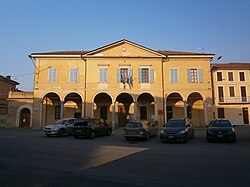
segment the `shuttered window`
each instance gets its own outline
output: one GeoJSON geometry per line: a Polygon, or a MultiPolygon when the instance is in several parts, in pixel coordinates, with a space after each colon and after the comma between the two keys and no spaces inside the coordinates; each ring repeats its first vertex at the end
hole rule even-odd
{"type": "Polygon", "coordinates": [[[52,83],[55,82],[56,82],[57,76],[57,69],[55,68],[49,68],[48,71],[48,75],[49,73],[48,78],[48,82],[52,83]]]}
{"type": "Polygon", "coordinates": [[[108,71],[106,70],[109,70],[105,67],[101,67],[99,70],[99,82],[103,83],[107,83],[108,79],[108,71]]]}
{"type": "Polygon", "coordinates": [[[78,69],[76,68],[71,68],[70,71],[70,82],[72,83],[76,83],[78,80],[78,69]]]}
{"type": "Polygon", "coordinates": [[[176,68],[171,68],[170,71],[170,77],[171,81],[170,79],[171,83],[177,83],[179,81],[178,78],[178,69],[176,68]]]}
{"type": "Polygon", "coordinates": [[[188,69],[188,82],[191,83],[198,83],[198,82],[202,83],[203,81],[203,76],[202,69],[190,68],[192,69],[188,69]]]}
{"type": "Polygon", "coordinates": [[[152,68],[139,68],[138,71],[138,77],[139,83],[153,83],[154,81],[154,69],[152,68]]]}

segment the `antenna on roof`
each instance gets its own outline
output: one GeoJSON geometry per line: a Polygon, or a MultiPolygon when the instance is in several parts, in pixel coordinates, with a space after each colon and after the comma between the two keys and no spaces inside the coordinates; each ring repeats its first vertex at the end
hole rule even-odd
{"type": "Polygon", "coordinates": [[[201,47],[197,49],[202,51],[202,53],[205,53],[205,48],[204,47],[201,47]]]}

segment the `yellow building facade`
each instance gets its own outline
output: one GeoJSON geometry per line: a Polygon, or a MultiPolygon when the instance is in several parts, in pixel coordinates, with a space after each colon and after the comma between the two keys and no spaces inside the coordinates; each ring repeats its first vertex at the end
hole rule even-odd
{"type": "Polygon", "coordinates": [[[250,97],[248,96],[250,92],[249,88],[250,86],[250,63],[228,63],[226,64],[213,64],[211,65],[213,77],[214,94],[215,118],[228,119],[235,125],[244,124],[249,124],[249,117],[250,97]]]}
{"type": "Polygon", "coordinates": [[[123,40],[89,51],[70,51],[33,53],[29,55],[35,65],[33,115],[32,122],[33,128],[40,128],[46,124],[50,124],[59,119],[69,117],[94,117],[106,119],[112,123],[113,127],[124,126],[127,120],[145,120],[154,121],[160,126],[169,119],[173,117],[190,117],[196,126],[205,126],[213,117],[213,110],[212,89],[210,69],[210,62],[214,55],[201,53],[170,51],[162,50],[162,51],[150,49],[127,40],[123,40]]]}

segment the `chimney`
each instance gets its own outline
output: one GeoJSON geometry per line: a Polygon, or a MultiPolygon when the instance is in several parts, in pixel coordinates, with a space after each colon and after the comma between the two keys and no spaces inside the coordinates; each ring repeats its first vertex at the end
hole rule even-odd
{"type": "Polygon", "coordinates": [[[11,76],[9,75],[5,77],[8,79],[11,79],[11,76]]]}

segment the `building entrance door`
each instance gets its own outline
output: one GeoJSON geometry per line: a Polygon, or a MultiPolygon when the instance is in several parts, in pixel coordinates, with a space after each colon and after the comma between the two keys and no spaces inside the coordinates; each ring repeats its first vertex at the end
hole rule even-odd
{"type": "Polygon", "coordinates": [[[108,112],[107,106],[101,106],[100,111],[100,118],[107,120],[107,110],[108,112]]]}
{"type": "Polygon", "coordinates": [[[30,110],[27,108],[23,108],[20,112],[20,116],[19,127],[30,127],[30,110]]]}
{"type": "Polygon", "coordinates": [[[244,125],[245,124],[249,124],[249,117],[248,112],[248,108],[242,108],[243,118],[244,125]]]}

